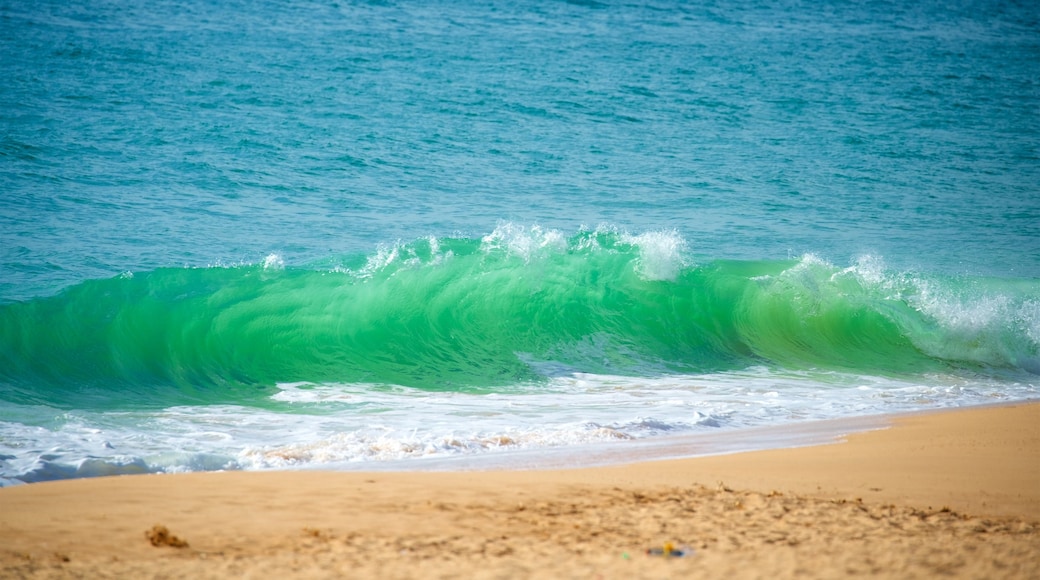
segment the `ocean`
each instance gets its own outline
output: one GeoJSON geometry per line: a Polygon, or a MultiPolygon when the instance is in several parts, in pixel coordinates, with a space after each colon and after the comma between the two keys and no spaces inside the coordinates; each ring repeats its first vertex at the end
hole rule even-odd
{"type": "Polygon", "coordinates": [[[1040,6],[1034,2],[656,1],[280,1],[0,0],[0,485],[103,475],[239,469],[472,469],[615,461],[661,442],[697,441],[695,453],[791,445],[791,433],[830,419],[847,425],[878,415],[1040,398],[1040,6]]]}

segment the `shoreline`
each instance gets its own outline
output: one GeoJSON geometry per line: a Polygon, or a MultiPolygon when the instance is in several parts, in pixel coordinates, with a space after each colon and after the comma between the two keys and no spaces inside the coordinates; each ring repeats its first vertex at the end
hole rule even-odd
{"type": "Polygon", "coordinates": [[[840,443],[677,459],[644,460],[617,465],[554,470],[468,471],[313,471],[223,472],[126,476],[45,482],[0,489],[0,576],[55,577],[75,575],[224,577],[279,572],[295,576],[416,577],[596,577],[830,576],[864,572],[876,576],[936,575],[1027,577],[1040,573],[1040,402],[919,412],[891,418],[891,428],[851,433],[840,443]],[[145,535],[158,524],[189,545],[177,549],[160,533],[157,547],[145,535]],[[645,553],[666,545],[683,547],[685,558],[666,558],[645,553]]]}
{"type": "Polygon", "coordinates": [[[549,471],[606,468],[637,463],[690,460],[758,452],[779,451],[844,443],[852,435],[889,429],[901,421],[935,414],[1040,404],[1040,399],[1022,399],[992,403],[901,411],[739,428],[717,432],[700,432],[648,437],[626,441],[588,443],[572,446],[509,450],[503,452],[443,457],[363,462],[334,463],[329,466],[305,466],[297,469],[304,472],[326,471],[366,473],[405,473],[517,471],[549,471]]]}

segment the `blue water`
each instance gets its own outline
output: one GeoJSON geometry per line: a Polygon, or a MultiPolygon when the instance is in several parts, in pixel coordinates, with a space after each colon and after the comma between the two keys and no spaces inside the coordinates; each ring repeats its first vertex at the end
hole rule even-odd
{"type": "Polygon", "coordinates": [[[377,462],[545,448],[916,409],[1037,398],[1040,384],[1040,7],[1030,2],[809,3],[707,2],[59,2],[0,3],[0,482],[153,471],[373,465],[377,462]]]}

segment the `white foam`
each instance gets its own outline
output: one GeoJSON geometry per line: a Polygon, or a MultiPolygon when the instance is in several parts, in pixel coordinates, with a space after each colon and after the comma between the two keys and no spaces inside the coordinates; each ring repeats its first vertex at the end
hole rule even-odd
{"type": "Polygon", "coordinates": [[[891,277],[882,257],[867,254],[857,257],[854,264],[834,274],[831,279],[836,280],[839,276],[851,275],[859,279],[864,286],[871,287],[890,287],[890,283],[891,277]]]}
{"type": "Polygon", "coordinates": [[[272,253],[265,257],[262,263],[262,268],[265,270],[283,270],[285,265],[282,256],[276,253],[272,253]]]}
{"type": "Polygon", "coordinates": [[[454,255],[451,250],[442,251],[440,240],[434,236],[427,237],[405,245],[399,241],[392,244],[382,244],[377,247],[375,253],[368,256],[364,265],[357,270],[339,266],[332,268],[333,272],[348,274],[362,280],[371,278],[377,274],[384,273],[394,274],[399,269],[405,269],[439,265],[446,260],[451,259],[454,255]],[[421,251],[424,243],[426,252],[421,251]]]}
{"type": "Polygon", "coordinates": [[[565,251],[567,247],[566,237],[556,229],[544,229],[537,225],[526,227],[510,222],[500,222],[491,233],[483,237],[481,241],[481,249],[485,254],[498,251],[522,258],[527,263],[545,253],[556,253],[565,251]]]}
{"type": "Polygon", "coordinates": [[[397,260],[400,252],[400,245],[383,245],[378,247],[376,253],[369,256],[364,267],[356,273],[359,278],[370,278],[376,273],[386,268],[397,260]]]}
{"type": "MultiPolygon", "coordinates": [[[[642,378],[570,372],[560,365],[554,379],[544,384],[518,385],[491,393],[434,392],[385,385],[292,383],[282,385],[271,402],[287,406],[283,411],[236,406],[175,407],[161,410],[114,413],[80,411],[65,413],[58,422],[36,426],[9,419],[0,423],[0,480],[28,481],[122,473],[191,471],[219,469],[253,469],[395,465],[408,469],[408,461],[521,454],[530,462],[534,453],[686,434],[735,432],[758,427],[799,424],[808,421],[1035,398],[1040,396],[1040,385],[937,375],[905,380],[832,372],[779,372],[760,367],[706,375],[672,375],[642,378]]],[[[7,417],[41,416],[27,409],[7,417]]],[[[717,452],[702,446],[703,453],[717,452]]]]}
{"type": "Polygon", "coordinates": [[[674,281],[678,275],[688,264],[685,256],[687,247],[685,239],[675,230],[668,231],[653,231],[635,235],[625,234],[621,236],[621,242],[639,247],[639,260],[636,266],[637,273],[644,279],[654,281],[674,281]]]}

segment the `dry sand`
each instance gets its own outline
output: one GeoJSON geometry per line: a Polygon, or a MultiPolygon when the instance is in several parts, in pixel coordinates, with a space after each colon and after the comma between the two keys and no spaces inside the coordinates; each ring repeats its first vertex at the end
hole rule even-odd
{"type": "Polygon", "coordinates": [[[566,578],[658,578],[915,577],[1040,578],[1040,403],[898,417],[891,429],[855,434],[834,445],[575,470],[424,473],[241,472],[119,477],[46,483],[0,489],[0,577],[137,577],[566,578]],[[679,558],[647,553],[648,548],[663,552],[667,543],[683,553],[679,558]]]}

